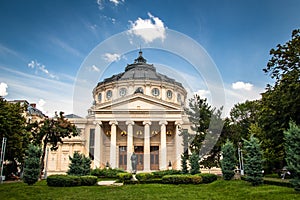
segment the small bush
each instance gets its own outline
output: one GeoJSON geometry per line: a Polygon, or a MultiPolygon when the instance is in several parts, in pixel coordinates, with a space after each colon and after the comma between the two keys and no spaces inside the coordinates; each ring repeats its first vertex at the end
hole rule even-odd
{"type": "Polygon", "coordinates": [[[274,185],[279,186],[290,187],[292,188],[293,186],[291,182],[280,179],[268,178],[264,178],[263,183],[269,185],[274,185]]]}
{"type": "Polygon", "coordinates": [[[123,172],[122,173],[118,173],[117,175],[119,180],[123,182],[129,180],[133,179],[132,178],[132,174],[131,173],[123,172]]]}
{"type": "Polygon", "coordinates": [[[167,175],[162,178],[162,182],[168,184],[200,184],[202,182],[202,178],[201,176],[193,175],[167,175]]]}
{"type": "Polygon", "coordinates": [[[118,173],[123,173],[126,171],[119,169],[111,169],[113,168],[105,169],[107,168],[102,169],[96,168],[98,169],[95,169],[91,171],[91,175],[96,176],[99,178],[118,178],[118,173]]]}
{"type": "Polygon", "coordinates": [[[97,181],[97,177],[95,176],[82,176],[80,177],[81,181],[81,185],[84,186],[90,186],[95,185],[97,181]]]}
{"type": "Polygon", "coordinates": [[[58,175],[52,175],[47,177],[47,184],[48,186],[63,187],[80,186],[81,184],[81,178],[77,176],[58,175]]]}
{"type": "Polygon", "coordinates": [[[214,174],[202,173],[200,174],[196,174],[201,177],[202,177],[202,183],[211,183],[217,180],[218,178],[218,176],[214,174]]]}
{"type": "Polygon", "coordinates": [[[166,175],[175,175],[177,174],[178,175],[183,173],[179,170],[164,170],[160,171],[152,172],[152,173],[154,176],[154,178],[161,178],[166,175]]]}
{"type": "Polygon", "coordinates": [[[154,174],[152,173],[138,173],[140,174],[136,174],[136,179],[140,181],[144,181],[149,180],[153,178],[154,178],[154,174]]]}

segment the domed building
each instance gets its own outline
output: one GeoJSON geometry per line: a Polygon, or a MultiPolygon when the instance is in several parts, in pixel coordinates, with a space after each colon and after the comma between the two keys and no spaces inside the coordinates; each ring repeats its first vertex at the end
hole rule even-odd
{"type": "Polygon", "coordinates": [[[155,170],[176,169],[180,169],[180,157],[183,152],[182,137],[179,135],[182,128],[189,129],[189,123],[187,117],[185,117],[183,108],[187,93],[182,84],[171,78],[165,75],[158,73],[154,65],[147,63],[140,50],[137,60],[136,58],[133,64],[127,65],[124,72],[117,74],[98,83],[93,90],[94,103],[89,110],[87,118],[81,118],[73,115],[67,116],[79,129],[81,133],[80,136],[66,140],[57,152],[51,152],[48,159],[49,164],[48,169],[48,173],[66,172],[68,168],[68,155],[72,156],[74,151],[80,152],[90,156],[93,160],[93,167],[105,168],[108,164],[110,168],[120,168],[130,172],[132,170],[131,163],[131,157],[134,152],[137,158],[137,171],[142,171],[146,172],[155,170]]]}

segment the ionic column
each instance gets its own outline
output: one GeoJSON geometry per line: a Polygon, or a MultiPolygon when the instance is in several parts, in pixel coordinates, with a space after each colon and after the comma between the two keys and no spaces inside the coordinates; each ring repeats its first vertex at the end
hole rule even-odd
{"type": "Polygon", "coordinates": [[[161,121],[160,120],[159,125],[161,125],[161,143],[160,156],[161,160],[160,165],[160,170],[164,170],[167,169],[167,154],[166,137],[166,129],[167,121],[163,120],[165,121],[161,121]]]}
{"type": "Polygon", "coordinates": [[[176,121],[175,124],[176,128],[175,126],[175,145],[176,149],[175,154],[176,152],[175,157],[176,155],[175,159],[177,160],[175,160],[176,164],[176,169],[179,170],[181,169],[181,156],[183,152],[183,140],[181,135],[180,137],[182,122],[180,121],[176,121]]]}
{"type": "Polygon", "coordinates": [[[145,121],[143,122],[144,128],[144,171],[150,171],[150,128],[151,122],[149,121],[145,121]]]}
{"type": "Polygon", "coordinates": [[[94,121],[95,126],[96,124],[95,131],[95,136],[94,153],[94,169],[98,167],[100,167],[101,159],[102,161],[101,156],[101,150],[100,152],[101,144],[101,128],[102,122],[100,121],[94,121]]]}
{"type": "Polygon", "coordinates": [[[127,171],[130,172],[132,171],[131,162],[131,156],[134,151],[133,140],[133,129],[134,121],[126,121],[127,129],[127,171]]]}
{"type": "Polygon", "coordinates": [[[117,154],[116,139],[117,129],[116,129],[118,122],[116,121],[110,121],[109,123],[111,126],[111,136],[110,153],[110,160],[111,168],[116,168],[117,166],[116,167],[117,159],[116,161],[117,154]]]}

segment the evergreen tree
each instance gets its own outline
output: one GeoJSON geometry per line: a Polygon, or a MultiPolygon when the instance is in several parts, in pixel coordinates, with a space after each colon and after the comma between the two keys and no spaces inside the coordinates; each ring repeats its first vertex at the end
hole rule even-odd
{"type": "Polygon", "coordinates": [[[286,131],[284,133],[285,139],[285,143],[286,161],[288,166],[288,170],[292,173],[293,177],[294,177],[291,182],[293,185],[296,191],[300,191],[300,141],[300,127],[295,124],[294,122],[290,122],[290,128],[286,131]]]}
{"type": "Polygon", "coordinates": [[[247,181],[251,182],[254,186],[258,185],[263,183],[263,173],[262,175],[263,166],[262,153],[258,139],[251,135],[249,141],[248,140],[244,140],[244,144],[245,156],[244,158],[245,162],[244,166],[245,172],[247,176],[247,181]]]}
{"type": "Polygon", "coordinates": [[[90,173],[90,167],[91,161],[89,157],[87,157],[83,154],[77,153],[79,152],[74,152],[73,157],[74,158],[70,157],[69,158],[71,162],[69,166],[69,169],[67,173],[69,175],[82,176],[91,174],[90,173]]]}
{"type": "Polygon", "coordinates": [[[26,150],[27,156],[25,160],[24,174],[23,179],[24,179],[24,183],[27,183],[28,185],[32,185],[37,182],[40,174],[40,159],[42,152],[40,148],[41,147],[35,146],[32,144],[30,144],[28,150],[26,150]]]}
{"type": "Polygon", "coordinates": [[[190,157],[190,173],[192,174],[196,174],[200,172],[199,157],[199,156],[196,152],[195,150],[190,157]]]}
{"type": "Polygon", "coordinates": [[[187,174],[188,172],[188,167],[187,163],[188,157],[184,154],[182,154],[181,157],[181,170],[183,174],[187,174]]]}
{"type": "Polygon", "coordinates": [[[224,180],[230,180],[232,179],[234,175],[234,171],[236,164],[237,159],[236,159],[235,155],[235,151],[233,143],[228,140],[227,141],[222,147],[222,151],[223,159],[221,160],[221,164],[222,172],[224,180]]]}

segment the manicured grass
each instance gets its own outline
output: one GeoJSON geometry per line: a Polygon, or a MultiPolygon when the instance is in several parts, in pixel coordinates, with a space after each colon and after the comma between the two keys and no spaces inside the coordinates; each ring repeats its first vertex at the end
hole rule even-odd
{"type": "Polygon", "coordinates": [[[0,185],[0,199],[10,200],[17,199],[44,199],[60,199],[65,200],[70,199],[74,200],[81,199],[108,199],[110,200],[119,199],[117,200],[126,199],[138,200],[155,199],[219,199],[223,200],[230,199],[272,199],[270,200],[300,199],[300,193],[297,193],[291,188],[277,186],[265,185],[253,187],[248,183],[244,181],[227,181],[219,180],[210,184],[190,185],[178,185],[156,184],[142,184],[118,186],[92,186],[70,187],[63,188],[57,187],[48,187],[45,181],[42,181],[32,186],[28,186],[23,183],[7,183],[0,185]]]}

